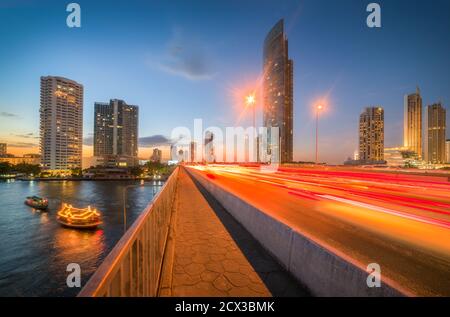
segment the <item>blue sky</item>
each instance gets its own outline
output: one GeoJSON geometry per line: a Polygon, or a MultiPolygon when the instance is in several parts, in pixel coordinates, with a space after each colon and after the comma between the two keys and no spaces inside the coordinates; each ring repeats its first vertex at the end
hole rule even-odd
{"type": "MultiPolygon", "coordinates": [[[[301,1],[266,0],[140,1],[76,1],[81,5],[82,27],[70,29],[66,25],[66,6],[70,1],[50,1],[0,0],[0,139],[23,148],[36,142],[39,125],[39,76],[56,75],[70,78],[83,84],[85,90],[84,113],[84,135],[88,138],[93,131],[93,102],[118,98],[140,106],[140,136],[169,135],[176,126],[193,127],[193,118],[203,118],[205,126],[231,126],[235,124],[238,113],[233,92],[255,81],[262,71],[262,45],[265,35],[280,18],[284,18],[289,42],[289,53],[294,62],[294,160],[312,160],[314,155],[314,121],[311,108],[314,101],[324,95],[329,95],[329,107],[320,120],[320,150],[322,159],[332,163],[340,163],[356,149],[358,117],[364,106],[380,105],[385,109],[386,131],[386,146],[402,143],[403,95],[414,91],[417,84],[421,89],[424,105],[440,101],[447,107],[450,103],[450,2],[445,0],[423,1],[379,1],[382,11],[382,29],[371,29],[366,26],[366,5],[372,1],[353,0],[301,1]]],[[[251,124],[251,117],[247,116],[243,123],[251,124]]]]}

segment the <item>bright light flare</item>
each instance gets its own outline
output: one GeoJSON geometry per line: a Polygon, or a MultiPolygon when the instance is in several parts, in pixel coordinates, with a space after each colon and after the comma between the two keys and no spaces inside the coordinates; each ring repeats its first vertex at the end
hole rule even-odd
{"type": "Polygon", "coordinates": [[[246,96],[245,98],[245,102],[247,106],[253,106],[256,102],[256,98],[254,93],[251,94],[246,96]]]}

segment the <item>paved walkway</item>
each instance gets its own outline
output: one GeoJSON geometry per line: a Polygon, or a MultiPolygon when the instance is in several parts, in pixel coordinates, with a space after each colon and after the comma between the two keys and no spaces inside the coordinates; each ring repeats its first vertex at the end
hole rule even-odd
{"type": "Polygon", "coordinates": [[[307,292],[299,285],[271,258],[243,227],[232,218],[215,199],[193,181],[185,170],[181,167],[176,200],[176,210],[174,214],[173,229],[164,266],[160,294],[162,296],[308,296],[307,292]]]}

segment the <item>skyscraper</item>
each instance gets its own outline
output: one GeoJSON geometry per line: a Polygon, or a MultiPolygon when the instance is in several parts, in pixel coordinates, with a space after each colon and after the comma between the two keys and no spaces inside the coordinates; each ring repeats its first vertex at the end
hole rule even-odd
{"type": "Polygon", "coordinates": [[[436,103],[427,107],[426,119],[427,127],[426,133],[425,156],[425,161],[432,164],[441,164],[446,163],[445,143],[446,137],[446,111],[444,107],[442,107],[441,103],[436,103]]]}
{"type": "MultiPolygon", "coordinates": [[[[268,128],[269,132],[268,140],[270,140],[270,127],[279,127],[279,149],[280,153],[279,157],[281,162],[289,162],[293,160],[293,62],[288,56],[288,41],[284,32],[284,21],[280,20],[269,32],[264,41],[263,58],[263,125],[268,128]]],[[[276,146],[271,147],[271,141],[268,142],[269,151],[276,146]]]]}
{"type": "Polygon", "coordinates": [[[130,165],[134,165],[133,161],[137,161],[138,151],[138,106],[131,105],[127,105],[123,100],[111,99],[109,103],[95,102],[94,127],[94,156],[99,157],[111,156],[122,157],[126,157],[130,158],[130,165]]]}
{"type": "Polygon", "coordinates": [[[420,91],[417,86],[416,93],[405,95],[404,100],[404,147],[405,147],[416,153],[419,159],[422,158],[423,153],[422,148],[422,99],[420,95],[420,91]]]}
{"type": "Polygon", "coordinates": [[[40,150],[42,158],[41,163],[44,170],[65,171],[82,167],[82,140],[83,136],[82,132],[83,126],[83,86],[72,80],[60,77],[50,76],[40,78],[40,150]]]}
{"type": "Polygon", "coordinates": [[[359,160],[365,163],[380,163],[384,161],[384,111],[382,107],[366,107],[360,116],[359,125],[359,160]]]}

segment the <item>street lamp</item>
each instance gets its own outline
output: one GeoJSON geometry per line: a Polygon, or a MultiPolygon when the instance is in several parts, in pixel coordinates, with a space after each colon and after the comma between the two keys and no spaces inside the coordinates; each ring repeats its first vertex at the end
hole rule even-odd
{"type": "Polygon", "coordinates": [[[318,162],[318,131],[319,113],[323,108],[324,107],[320,104],[316,106],[316,144],[315,159],[315,163],[317,166],[318,162]]]}
{"type": "Polygon", "coordinates": [[[256,98],[254,94],[255,93],[249,94],[251,95],[246,96],[245,100],[247,107],[252,107],[253,113],[253,123],[254,139],[255,137],[257,138],[256,118],[256,113],[255,115],[256,109],[256,98]]]}
{"type": "MultiPolygon", "coordinates": [[[[127,229],[126,213],[127,197],[127,191],[129,188],[140,187],[151,187],[155,188],[155,184],[154,183],[150,184],[146,184],[141,181],[141,183],[139,184],[135,184],[127,185],[123,187],[123,215],[124,233],[125,233],[127,229]]],[[[155,191],[153,191],[153,196],[155,195],[155,191]]]]}

